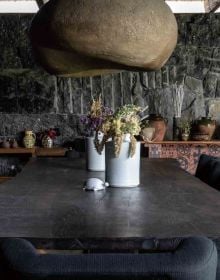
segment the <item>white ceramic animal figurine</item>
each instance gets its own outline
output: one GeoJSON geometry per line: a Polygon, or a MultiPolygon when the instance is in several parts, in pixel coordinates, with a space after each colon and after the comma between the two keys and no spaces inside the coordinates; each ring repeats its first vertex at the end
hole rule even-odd
{"type": "Polygon", "coordinates": [[[88,178],[86,182],[85,183],[84,188],[85,190],[96,191],[103,190],[110,185],[106,182],[105,183],[101,180],[98,178],[88,178]]]}

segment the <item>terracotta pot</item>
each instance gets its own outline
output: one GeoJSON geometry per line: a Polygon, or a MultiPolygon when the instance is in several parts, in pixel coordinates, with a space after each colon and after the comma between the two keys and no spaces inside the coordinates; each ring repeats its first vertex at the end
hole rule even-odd
{"type": "Polygon", "coordinates": [[[201,119],[197,121],[197,132],[201,134],[208,134],[209,136],[209,140],[211,140],[215,131],[216,127],[216,121],[211,119],[211,118],[202,117],[201,119]]]}
{"type": "Polygon", "coordinates": [[[153,114],[149,114],[151,115],[148,117],[149,122],[149,126],[155,128],[154,141],[163,141],[164,139],[167,127],[167,120],[160,115],[153,114]]]}

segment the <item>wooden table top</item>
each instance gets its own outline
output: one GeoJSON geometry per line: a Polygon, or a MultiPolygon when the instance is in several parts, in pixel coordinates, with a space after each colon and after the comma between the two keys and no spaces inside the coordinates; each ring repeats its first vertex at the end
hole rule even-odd
{"type": "Polygon", "coordinates": [[[108,188],[104,191],[92,192],[84,191],[83,186],[85,179],[91,177],[97,177],[104,179],[104,172],[86,172],[84,159],[50,158],[32,158],[19,175],[13,179],[0,185],[0,237],[24,237],[44,244],[47,240],[47,246],[58,247],[67,241],[71,241],[71,248],[96,246],[94,240],[110,242],[113,248],[118,241],[123,241],[126,247],[133,246],[132,242],[141,242],[145,239],[155,237],[160,238],[181,236],[202,235],[214,238],[220,237],[220,193],[181,169],[175,160],[142,158],[141,167],[141,185],[136,188],[108,188]],[[62,243],[54,246],[55,240],[62,243]]]}

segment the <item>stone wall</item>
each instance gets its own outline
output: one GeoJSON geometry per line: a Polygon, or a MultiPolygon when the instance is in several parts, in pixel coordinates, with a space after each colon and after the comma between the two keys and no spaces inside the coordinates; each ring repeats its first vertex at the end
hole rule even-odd
{"type": "Polygon", "coordinates": [[[110,106],[114,110],[119,106],[130,102],[143,106],[149,105],[149,113],[160,113],[169,120],[169,128],[166,138],[171,140],[172,134],[172,119],[174,115],[174,109],[172,95],[174,83],[184,83],[184,90],[185,94],[183,108],[183,116],[193,119],[208,115],[220,120],[220,15],[212,14],[208,15],[185,15],[177,16],[179,28],[179,40],[174,54],[163,68],[156,72],[122,72],[117,74],[90,78],[58,78],[47,74],[35,63],[28,38],[28,30],[32,15],[0,15],[0,136],[16,137],[25,129],[32,129],[36,132],[53,127],[59,127],[61,132],[58,142],[63,143],[72,139],[82,133],[82,128],[79,124],[79,116],[87,113],[92,96],[102,95],[105,105],[110,106]]]}

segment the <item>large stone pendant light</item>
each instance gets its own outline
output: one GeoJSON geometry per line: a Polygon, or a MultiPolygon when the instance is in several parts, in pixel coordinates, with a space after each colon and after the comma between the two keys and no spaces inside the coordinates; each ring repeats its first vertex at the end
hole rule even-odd
{"type": "Polygon", "coordinates": [[[37,60],[49,73],[61,76],[90,76],[114,72],[122,69],[133,70],[155,70],[161,68],[166,62],[172,53],[177,43],[177,25],[176,20],[172,12],[164,0],[51,0],[43,6],[33,19],[30,31],[30,37],[37,60]]]}

